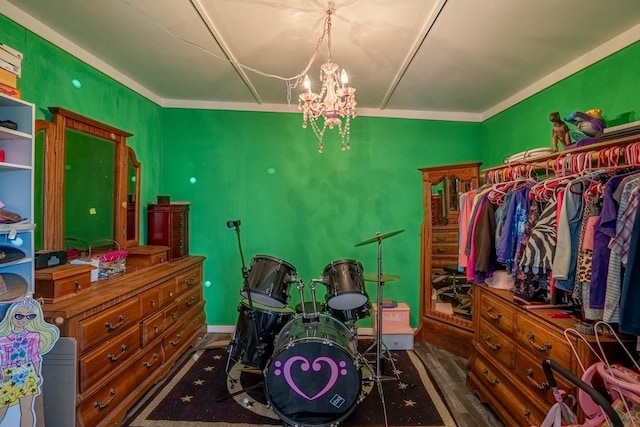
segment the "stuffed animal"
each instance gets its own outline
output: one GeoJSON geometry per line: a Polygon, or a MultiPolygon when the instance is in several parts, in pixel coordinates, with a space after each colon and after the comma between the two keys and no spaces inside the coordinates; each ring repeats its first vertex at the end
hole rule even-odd
{"type": "Polygon", "coordinates": [[[569,128],[565,122],[561,120],[559,112],[553,112],[549,114],[549,120],[553,123],[552,130],[552,143],[553,151],[556,152],[558,151],[558,143],[560,143],[565,147],[571,143],[571,139],[569,131],[569,128]]]}
{"type": "Polygon", "coordinates": [[[588,110],[584,113],[580,112],[575,112],[566,116],[565,121],[576,125],[577,130],[571,131],[571,136],[577,146],[586,145],[597,141],[603,133],[606,124],[602,118],[602,111],[596,108],[588,110]]]}

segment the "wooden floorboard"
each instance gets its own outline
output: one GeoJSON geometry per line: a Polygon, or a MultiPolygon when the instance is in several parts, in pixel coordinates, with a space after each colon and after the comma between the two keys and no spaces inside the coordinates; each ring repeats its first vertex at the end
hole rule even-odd
{"type": "Polygon", "coordinates": [[[481,403],[473,393],[465,385],[467,363],[465,359],[445,351],[431,344],[423,342],[416,342],[413,348],[426,366],[434,381],[438,386],[458,426],[463,427],[499,427],[504,426],[487,405],[481,403]]]}

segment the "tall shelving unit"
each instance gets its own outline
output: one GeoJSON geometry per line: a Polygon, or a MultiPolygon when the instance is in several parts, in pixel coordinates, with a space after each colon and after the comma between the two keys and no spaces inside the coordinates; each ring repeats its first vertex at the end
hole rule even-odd
{"type": "MultiPolygon", "coordinates": [[[[0,126],[0,150],[4,150],[4,161],[0,163],[0,200],[5,204],[4,209],[17,213],[25,220],[19,223],[9,224],[0,223],[0,245],[12,245],[24,252],[26,257],[11,263],[0,264],[0,273],[11,273],[20,275],[25,279],[28,285],[28,295],[34,294],[34,233],[35,225],[33,221],[34,215],[34,137],[35,111],[34,105],[25,101],[0,94],[0,121],[10,120],[18,125],[16,130],[0,126]]],[[[0,294],[0,317],[4,316],[7,305],[0,294]]]]}

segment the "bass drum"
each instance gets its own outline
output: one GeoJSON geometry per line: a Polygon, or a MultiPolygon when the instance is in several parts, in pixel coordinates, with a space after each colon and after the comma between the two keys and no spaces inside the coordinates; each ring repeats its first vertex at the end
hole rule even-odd
{"type": "Polygon", "coordinates": [[[273,355],[264,371],[265,395],[270,405],[281,419],[291,425],[316,426],[331,426],[339,424],[354,411],[361,391],[361,371],[356,359],[357,351],[357,337],[341,322],[326,314],[320,314],[311,321],[300,316],[296,316],[282,328],[276,339],[273,355]]]}

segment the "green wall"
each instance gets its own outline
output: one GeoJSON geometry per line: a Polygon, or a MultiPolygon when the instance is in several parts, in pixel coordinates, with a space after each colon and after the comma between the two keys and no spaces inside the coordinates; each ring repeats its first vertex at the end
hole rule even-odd
{"type": "Polygon", "coordinates": [[[486,167],[500,164],[506,156],[529,149],[541,147],[551,147],[551,123],[548,119],[549,112],[558,111],[562,117],[577,111],[584,111],[594,108],[601,108],[608,127],[640,120],[640,80],[637,75],[640,68],[640,42],[636,42],[620,51],[569,77],[483,122],[482,127],[482,157],[486,167]]]}
{"type": "MultiPolygon", "coordinates": [[[[144,230],[147,203],[154,201],[157,194],[169,194],[174,201],[191,201],[190,253],[205,255],[205,290],[207,323],[213,325],[235,325],[242,277],[236,232],[226,227],[226,220],[241,219],[240,237],[247,267],[253,255],[263,254],[284,259],[294,265],[305,285],[322,275],[325,266],[334,260],[355,259],[362,263],[367,273],[377,271],[377,245],[354,247],[379,232],[406,231],[382,242],[384,272],[399,274],[402,280],[385,284],[385,297],[406,301],[411,307],[411,325],[418,326],[420,228],[422,217],[422,191],[419,167],[482,159],[485,166],[499,164],[507,154],[550,144],[551,125],[546,116],[553,110],[565,114],[599,106],[610,125],[637,120],[637,71],[640,65],[640,46],[639,42],[481,123],[359,117],[352,121],[351,151],[341,153],[335,133],[327,131],[324,154],[318,154],[312,130],[303,130],[299,113],[266,113],[185,109],[164,109],[2,16],[0,20],[1,41],[25,53],[23,75],[19,83],[24,99],[37,104],[37,118],[47,117],[47,106],[60,106],[134,133],[129,141],[142,164],[142,242],[146,241],[144,230]],[[70,84],[74,77],[83,85],[78,90],[70,84]]],[[[297,290],[291,287],[292,305],[298,303],[297,290]]],[[[369,283],[366,290],[375,299],[375,284],[369,283]]]]}
{"type": "Polygon", "coordinates": [[[158,194],[160,153],[157,148],[161,139],[161,108],[156,104],[141,96],[109,77],[84,63],[0,14],[0,42],[8,45],[23,53],[25,57],[22,63],[22,75],[18,84],[23,99],[36,104],[36,118],[50,118],[48,107],[61,107],[109,124],[133,134],[127,144],[133,147],[142,166],[142,199],[145,204],[158,194]],[[77,79],[81,84],[80,88],[73,87],[72,79],[77,79]]]}
{"type": "MultiPolygon", "coordinates": [[[[412,309],[412,324],[418,323],[420,229],[422,216],[422,182],[418,167],[479,159],[479,124],[450,122],[359,117],[352,121],[351,150],[342,153],[337,134],[327,131],[324,154],[316,152],[317,142],[311,129],[301,129],[301,114],[240,112],[176,109],[164,109],[163,114],[162,176],[160,188],[174,200],[191,202],[191,253],[207,255],[205,268],[207,321],[211,324],[235,324],[242,280],[240,255],[235,231],[226,227],[227,220],[241,219],[241,243],[247,267],[254,255],[261,254],[283,259],[294,266],[305,286],[305,300],[310,301],[310,280],[322,276],[325,266],[331,262],[344,259],[355,259],[362,263],[366,273],[377,273],[377,245],[354,246],[378,233],[405,229],[404,233],[382,241],[383,272],[400,274],[401,280],[385,285],[384,296],[408,302],[412,309]]],[[[289,292],[294,307],[299,301],[297,289],[291,285],[289,292]]],[[[366,288],[371,299],[376,297],[376,283],[367,283],[366,288]]],[[[315,294],[323,300],[327,288],[320,286],[315,294]]]]}

